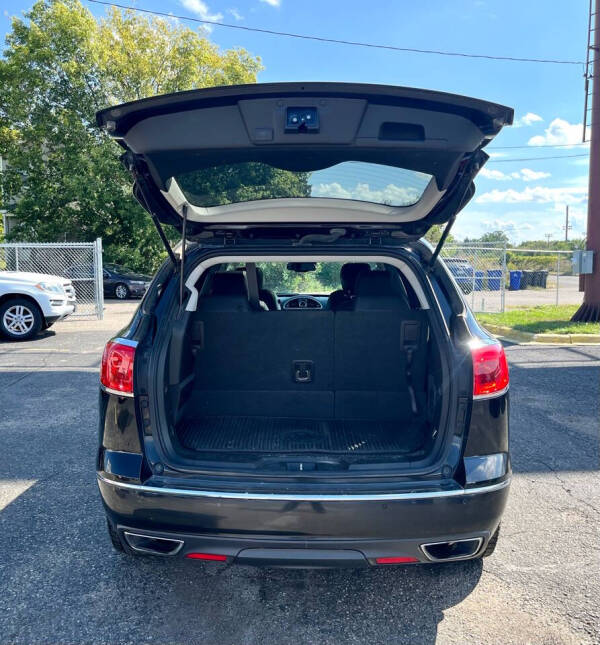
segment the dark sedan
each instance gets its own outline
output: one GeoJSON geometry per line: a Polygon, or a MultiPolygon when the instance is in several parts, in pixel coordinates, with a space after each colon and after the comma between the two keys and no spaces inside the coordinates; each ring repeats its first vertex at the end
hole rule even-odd
{"type": "Polygon", "coordinates": [[[136,273],[129,269],[120,265],[114,264],[105,264],[103,268],[103,277],[104,295],[107,297],[113,297],[122,300],[132,297],[142,297],[145,293],[152,279],[150,276],[136,273]]]}
{"type": "MultiPolygon", "coordinates": [[[[120,265],[114,264],[104,264],[103,271],[103,289],[105,297],[114,297],[121,300],[138,297],[142,297],[145,293],[150,283],[152,278],[146,275],[136,273],[129,269],[120,265]]],[[[68,268],[64,273],[65,276],[73,280],[75,284],[88,282],[94,280],[94,270],[92,265],[75,265],[68,268]]]]}

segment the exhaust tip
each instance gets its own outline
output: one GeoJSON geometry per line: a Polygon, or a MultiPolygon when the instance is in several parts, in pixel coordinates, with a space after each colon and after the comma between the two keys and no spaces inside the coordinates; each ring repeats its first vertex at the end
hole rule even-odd
{"type": "Polygon", "coordinates": [[[426,557],[433,562],[451,561],[468,559],[474,557],[479,551],[483,542],[483,537],[472,538],[450,541],[421,544],[421,549],[426,557]]]}
{"type": "Polygon", "coordinates": [[[174,556],[180,551],[184,544],[182,540],[158,537],[125,531],[123,534],[129,547],[136,552],[153,555],[166,556],[174,556]]]}

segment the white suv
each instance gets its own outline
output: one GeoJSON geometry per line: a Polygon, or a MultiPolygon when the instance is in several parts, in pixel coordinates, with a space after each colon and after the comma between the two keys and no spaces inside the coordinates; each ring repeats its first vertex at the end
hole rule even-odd
{"type": "Polygon", "coordinates": [[[45,328],[73,313],[76,307],[75,291],[70,280],[58,276],[36,273],[9,271],[0,271],[0,333],[12,340],[23,340],[30,339],[45,328]]]}

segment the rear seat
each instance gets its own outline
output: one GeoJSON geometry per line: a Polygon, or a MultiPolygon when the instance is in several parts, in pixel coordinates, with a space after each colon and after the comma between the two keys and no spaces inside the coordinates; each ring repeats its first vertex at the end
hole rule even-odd
{"type": "Polygon", "coordinates": [[[427,320],[425,312],[411,310],[400,282],[393,283],[394,276],[385,271],[376,271],[365,275],[358,281],[355,311],[273,311],[269,312],[253,311],[248,304],[245,281],[242,272],[219,274],[218,283],[226,283],[226,294],[214,289],[200,299],[198,309],[194,315],[193,332],[197,344],[194,391],[191,404],[194,416],[261,416],[303,418],[324,418],[404,419],[411,416],[411,398],[408,393],[407,372],[408,351],[412,352],[412,382],[419,408],[423,409],[427,352],[427,320]],[[297,369],[309,371],[310,377],[306,382],[298,381],[297,369]]]}
{"type": "Polygon", "coordinates": [[[353,311],[341,311],[336,313],[335,328],[335,373],[336,403],[335,416],[339,418],[384,418],[403,419],[412,416],[413,405],[409,384],[413,388],[418,410],[423,411],[427,365],[427,350],[428,328],[426,311],[410,309],[406,292],[398,274],[386,271],[373,271],[360,276],[357,285],[353,311]]]}
{"type": "Polygon", "coordinates": [[[285,311],[257,312],[205,311],[196,311],[194,325],[196,329],[200,324],[202,341],[196,356],[195,388],[202,391],[193,394],[198,399],[194,405],[200,415],[265,416],[292,417],[296,418],[333,417],[333,313],[324,311],[289,312],[285,311]],[[294,372],[299,369],[310,372],[310,381],[299,383],[294,372]]]}

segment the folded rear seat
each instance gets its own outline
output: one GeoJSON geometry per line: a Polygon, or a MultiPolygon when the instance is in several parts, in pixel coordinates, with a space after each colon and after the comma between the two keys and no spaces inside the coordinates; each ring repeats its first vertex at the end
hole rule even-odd
{"type": "Polygon", "coordinates": [[[206,295],[201,297],[193,321],[193,335],[196,347],[194,388],[189,412],[194,416],[253,416],[316,419],[412,420],[424,408],[428,333],[426,312],[411,309],[399,275],[385,271],[374,271],[365,274],[358,280],[354,311],[272,311],[268,313],[252,310],[248,302],[245,278],[242,272],[216,273],[206,295]],[[296,369],[310,371],[309,380],[297,379],[296,369]]]}
{"type": "Polygon", "coordinates": [[[373,271],[361,275],[358,280],[353,311],[336,311],[335,324],[335,387],[336,393],[335,414],[336,418],[357,418],[410,420],[423,411],[425,401],[428,342],[428,324],[426,311],[411,310],[405,289],[398,274],[388,271],[373,271]]]}

